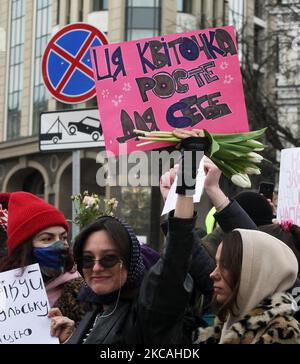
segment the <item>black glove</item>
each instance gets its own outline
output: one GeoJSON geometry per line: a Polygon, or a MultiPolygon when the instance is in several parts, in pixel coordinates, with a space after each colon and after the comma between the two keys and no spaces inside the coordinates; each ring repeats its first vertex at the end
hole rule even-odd
{"type": "Polygon", "coordinates": [[[192,196],[195,192],[196,177],[199,164],[205,152],[209,150],[210,146],[210,140],[206,137],[188,137],[181,142],[181,149],[182,157],[179,165],[178,174],[178,178],[176,192],[178,194],[192,196]]]}

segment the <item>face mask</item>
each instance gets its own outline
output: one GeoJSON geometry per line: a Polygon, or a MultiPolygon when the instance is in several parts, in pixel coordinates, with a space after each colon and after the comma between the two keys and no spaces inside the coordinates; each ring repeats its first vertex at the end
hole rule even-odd
{"type": "Polygon", "coordinates": [[[51,246],[45,247],[33,248],[33,254],[40,266],[42,274],[50,278],[56,277],[64,272],[65,265],[68,251],[68,249],[66,249],[62,240],[54,242],[51,246]]]}

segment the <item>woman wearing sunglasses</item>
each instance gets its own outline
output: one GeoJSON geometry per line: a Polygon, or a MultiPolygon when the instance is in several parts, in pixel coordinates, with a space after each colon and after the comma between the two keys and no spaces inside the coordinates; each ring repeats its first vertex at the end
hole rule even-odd
{"type": "MultiPolygon", "coordinates": [[[[96,309],[90,312],[83,318],[78,327],[74,331],[74,322],[67,317],[61,316],[57,309],[50,310],[49,316],[53,317],[51,327],[51,334],[59,337],[60,341],[76,344],[106,344],[149,343],[149,340],[154,340],[155,334],[151,325],[159,325],[158,320],[165,320],[163,313],[157,312],[158,318],[153,313],[161,300],[157,298],[163,294],[161,305],[165,304],[165,310],[170,313],[167,283],[162,288],[159,281],[163,268],[160,260],[146,275],[140,245],[134,233],[128,225],[114,217],[106,216],[99,219],[82,231],[75,240],[74,249],[74,255],[79,271],[84,278],[86,285],[80,293],[80,299],[91,302],[96,305],[96,309]]],[[[176,289],[184,298],[188,298],[188,293],[181,281],[175,283],[176,289]]],[[[166,331],[164,338],[166,343],[174,341],[166,331]]],[[[170,314],[168,320],[176,321],[177,314],[170,314]]],[[[187,219],[189,227],[193,220],[193,209],[191,209],[191,218],[187,219]]],[[[171,281],[171,272],[166,271],[166,275],[171,281]]],[[[183,254],[183,244],[177,254],[183,254]]],[[[181,273],[185,276],[187,272],[185,268],[181,273]]],[[[191,289],[192,285],[189,281],[187,286],[191,289]]]]}
{"type": "MultiPolygon", "coordinates": [[[[191,254],[194,243],[194,236],[193,231],[196,217],[194,213],[192,196],[195,188],[196,162],[193,148],[192,168],[182,168],[182,183],[178,183],[177,190],[178,195],[175,212],[170,213],[168,221],[168,242],[163,256],[146,274],[141,254],[141,248],[136,236],[127,224],[113,217],[108,216],[102,217],[83,230],[75,240],[74,249],[74,255],[78,268],[86,283],[84,291],[85,299],[89,300],[96,304],[97,308],[86,315],[75,330],[73,321],[61,315],[57,309],[53,309],[48,316],[52,317],[51,328],[51,335],[59,337],[60,343],[85,344],[171,344],[191,342],[191,328],[185,325],[185,313],[193,287],[192,279],[188,274],[191,254]]],[[[207,139],[203,143],[197,143],[195,151],[202,151],[207,145],[207,139]]],[[[182,163],[187,161],[185,155],[182,163]]]]}

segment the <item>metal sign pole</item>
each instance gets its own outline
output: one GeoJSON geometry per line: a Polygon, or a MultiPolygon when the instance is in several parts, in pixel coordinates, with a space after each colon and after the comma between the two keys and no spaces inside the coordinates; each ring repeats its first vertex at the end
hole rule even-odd
{"type": "MultiPolygon", "coordinates": [[[[80,193],[80,150],[76,150],[72,152],[72,195],[74,195],[80,193]]],[[[72,240],[74,240],[75,236],[78,235],[79,231],[79,226],[77,225],[73,222],[72,225],[72,240]]],[[[74,203],[72,205],[72,220],[74,221],[76,213],[74,203]]]]}

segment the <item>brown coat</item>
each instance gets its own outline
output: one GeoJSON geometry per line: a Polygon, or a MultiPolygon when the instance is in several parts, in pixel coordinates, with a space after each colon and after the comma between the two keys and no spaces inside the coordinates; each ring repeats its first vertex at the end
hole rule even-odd
{"type": "Polygon", "coordinates": [[[75,321],[76,326],[81,320],[86,313],[94,309],[94,307],[91,303],[87,302],[82,302],[78,301],[77,297],[81,287],[84,283],[84,280],[81,278],[76,278],[71,280],[64,285],[63,291],[61,295],[58,300],[54,303],[53,307],[58,307],[61,311],[63,315],[75,321]]]}

